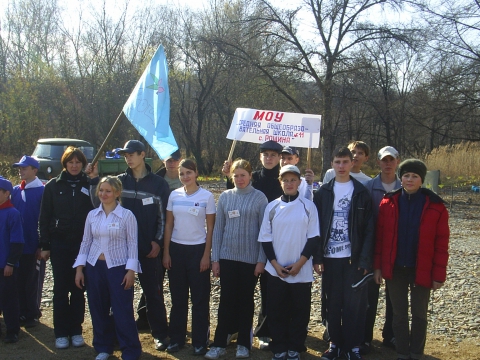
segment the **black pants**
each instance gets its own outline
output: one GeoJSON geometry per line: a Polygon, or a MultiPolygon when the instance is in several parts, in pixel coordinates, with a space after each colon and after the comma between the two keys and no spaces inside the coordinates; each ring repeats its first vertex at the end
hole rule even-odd
{"type": "Polygon", "coordinates": [[[236,261],[220,259],[220,280],[221,284],[220,301],[218,312],[218,324],[215,333],[214,346],[225,348],[227,337],[231,324],[237,324],[238,332],[237,344],[244,346],[248,349],[251,349],[251,334],[253,322],[254,306],[254,297],[255,287],[258,279],[254,274],[256,264],[252,264],[236,261]]]}
{"type": "Polygon", "coordinates": [[[147,318],[149,323],[152,335],[156,339],[165,339],[168,335],[168,327],[165,304],[163,294],[163,281],[160,287],[158,280],[159,263],[162,258],[151,258],[141,257],[139,260],[143,272],[138,274],[139,280],[145,297],[147,318]]]}
{"type": "Polygon", "coordinates": [[[38,281],[38,272],[36,268],[37,262],[35,254],[22,254],[22,255],[19,261],[18,276],[17,284],[20,308],[20,316],[23,316],[28,322],[38,317],[37,299],[38,281]]]}
{"type": "Polygon", "coordinates": [[[357,271],[357,265],[350,264],[350,258],[324,258],[324,271],[322,279],[322,285],[326,301],[326,313],[327,327],[331,342],[345,350],[349,350],[360,345],[364,338],[365,321],[367,306],[367,287],[365,286],[354,291],[351,286],[354,282],[354,279],[357,271]]]}
{"type": "Polygon", "coordinates": [[[391,296],[394,315],[393,316],[393,327],[396,343],[396,349],[398,358],[405,359],[420,359],[423,355],[426,339],[427,324],[428,318],[427,316],[428,304],[430,296],[430,289],[422,286],[415,285],[415,268],[408,268],[395,266],[391,280],[386,280],[391,296]],[[411,314],[411,325],[409,328],[409,307],[411,314]]]}
{"type": "Polygon", "coordinates": [[[0,268],[0,309],[2,312],[6,327],[6,334],[18,334],[20,330],[19,319],[19,308],[17,286],[16,284],[18,276],[18,268],[14,266],[12,275],[7,277],[4,276],[4,268],[0,268]]]}
{"type": "MultiPolygon", "coordinates": [[[[368,306],[366,315],[365,330],[365,335],[364,342],[372,343],[373,337],[373,332],[377,311],[378,305],[379,291],[380,285],[376,284],[374,281],[370,281],[367,286],[368,286],[368,306]]],[[[382,333],[383,340],[390,341],[394,337],[392,325],[393,315],[392,307],[388,289],[388,287],[386,287],[385,299],[386,303],[385,317],[385,321],[382,333]]]]}
{"type": "Polygon", "coordinates": [[[36,300],[38,312],[37,310],[37,318],[39,318],[42,316],[41,309],[41,304],[43,289],[45,275],[46,267],[46,261],[42,259],[41,260],[37,260],[36,264],[37,276],[37,285],[36,283],[37,291],[37,300],[36,300]]]}
{"type": "Polygon", "coordinates": [[[269,311],[267,319],[272,340],[270,344],[270,349],[274,354],[285,352],[289,350],[293,351],[302,352],[306,350],[305,343],[307,335],[307,327],[310,319],[311,299],[311,282],[305,283],[289,283],[266,272],[264,273],[268,278],[268,307],[269,311]]]}
{"type": "Polygon", "coordinates": [[[75,284],[75,279],[76,269],[72,268],[79,251],[79,247],[69,248],[58,247],[52,244],[51,254],[50,258],[51,262],[54,280],[53,297],[53,314],[54,332],[56,338],[73,336],[82,334],[82,325],[84,320],[85,308],[85,301],[84,290],[78,288],[75,284]]]}
{"type": "MultiPolygon", "coordinates": [[[[164,303],[163,289],[163,285],[166,269],[162,266],[163,252],[163,248],[158,255],[157,268],[158,283],[159,289],[161,293],[162,302],[164,303]]],[[[145,296],[143,293],[143,291],[137,306],[137,314],[139,323],[144,323],[148,324],[148,321],[146,313],[147,312],[146,305],[145,296]]]]}
{"type": "Polygon", "coordinates": [[[171,343],[177,343],[181,346],[185,344],[185,340],[187,325],[188,312],[189,290],[190,291],[192,306],[192,345],[195,347],[204,347],[208,344],[209,338],[209,311],[210,289],[211,285],[210,280],[210,270],[200,272],[200,262],[205,250],[205,244],[193,245],[183,245],[171,242],[170,246],[171,268],[168,272],[172,303],[170,318],[170,326],[169,330],[171,343]]]}

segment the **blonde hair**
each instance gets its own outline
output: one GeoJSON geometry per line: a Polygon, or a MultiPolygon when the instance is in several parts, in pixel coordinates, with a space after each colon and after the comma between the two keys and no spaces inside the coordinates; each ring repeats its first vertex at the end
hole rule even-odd
{"type": "MultiPolygon", "coordinates": [[[[121,182],[118,178],[117,176],[110,176],[110,175],[102,178],[99,182],[96,189],[95,195],[98,197],[101,184],[103,183],[107,183],[112,187],[114,191],[120,194],[122,193],[123,187],[121,182]]],[[[117,199],[120,203],[121,205],[121,200],[120,195],[117,199]]]]}
{"type": "Polygon", "coordinates": [[[244,159],[240,158],[237,158],[232,164],[230,168],[230,175],[233,181],[233,174],[234,170],[238,169],[242,169],[246,171],[251,175],[252,173],[252,168],[250,162],[244,159]]]}

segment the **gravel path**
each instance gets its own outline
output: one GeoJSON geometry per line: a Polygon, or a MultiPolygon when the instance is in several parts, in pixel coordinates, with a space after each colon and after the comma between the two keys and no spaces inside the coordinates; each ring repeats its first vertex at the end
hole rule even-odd
{"type": "MultiPolygon", "coordinates": [[[[478,274],[480,263],[480,195],[467,192],[455,194],[452,208],[450,212],[450,228],[451,232],[450,245],[450,257],[446,284],[431,297],[429,308],[429,319],[428,332],[433,335],[444,336],[458,343],[466,339],[472,340],[480,347],[479,331],[480,327],[480,281],[478,274]]],[[[309,325],[312,332],[323,332],[320,311],[320,294],[321,280],[317,277],[313,285],[311,321],[309,325]]],[[[211,320],[212,328],[216,327],[216,319],[219,297],[219,280],[212,277],[211,312],[211,320]]],[[[52,302],[53,284],[50,267],[48,262],[42,303],[45,308],[50,307],[52,302]]],[[[382,329],[384,318],[384,290],[382,287],[379,302],[376,325],[377,331],[382,329]]],[[[167,308],[169,310],[171,304],[168,288],[168,277],[165,277],[164,291],[167,308]]],[[[208,189],[216,194],[220,193],[219,185],[209,185],[208,189]]],[[[257,291],[255,301],[258,309],[260,304],[259,291],[257,291]]],[[[139,284],[137,283],[135,297],[139,298],[139,284]]]]}

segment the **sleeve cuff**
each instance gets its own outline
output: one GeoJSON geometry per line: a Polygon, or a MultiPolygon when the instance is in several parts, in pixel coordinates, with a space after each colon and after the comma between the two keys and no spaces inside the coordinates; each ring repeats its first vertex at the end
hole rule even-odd
{"type": "Polygon", "coordinates": [[[128,259],[125,268],[128,270],[132,270],[136,272],[137,273],[142,273],[140,262],[139,263],[138,259],[128,259]]]}
{"type": "Polygon", "coordinates": [[[85,266],[86,264],[87,259],[87,255],[83,254],[79,254],[73,266],[71,267],[75,268],[79,266],[85,266]]]}

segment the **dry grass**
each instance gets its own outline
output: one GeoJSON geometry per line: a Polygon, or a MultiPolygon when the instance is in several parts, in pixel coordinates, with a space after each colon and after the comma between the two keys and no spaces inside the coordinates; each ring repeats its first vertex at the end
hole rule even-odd
{"type": "Polygon", "coordinates": [[[471,185],[480,183],[480,143],[468,142],[463,142],[458,144],[450,146],[445,146],[434,149],[431,153],[426,156],[425,161],[429,170],[440,170],[441,178],[443,184],[471,185]]]}

